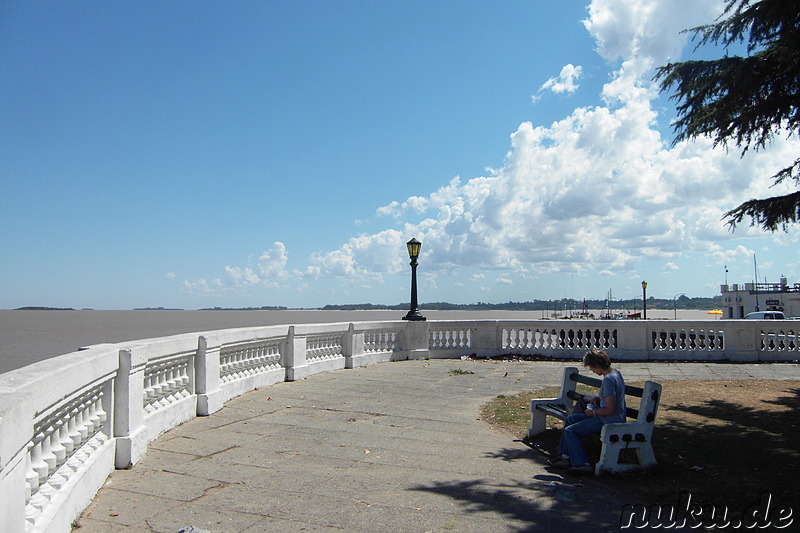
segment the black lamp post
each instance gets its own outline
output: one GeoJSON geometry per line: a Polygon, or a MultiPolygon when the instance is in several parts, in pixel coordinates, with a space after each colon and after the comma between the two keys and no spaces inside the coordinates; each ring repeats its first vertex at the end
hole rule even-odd
{"type": "Polygon", "coordinates": [[[647,282],[646,281],[642,281],[641,283],[643,295],[643,319],[647,319],[646,297],[647,282]]]}
{"type": "Polygon", "coordinates": [[[411,288],[411,295],[410,310],[403,318],[403,320],[423,321],[427,319],[420,314],[418,307],[417,292],[416,269],[418,264],[417,259],[419,255],[422,243],[413,237],[407,244],[408,253],[411,260],[410,265],[412,269],[411,288]]]}
{"type": "Polygon", "coordinates": [[[682,293],[680,293],[673,296],[674,317],[675,320],[677,320],[677,298],[681,296],[686,296],[682,293]]]}

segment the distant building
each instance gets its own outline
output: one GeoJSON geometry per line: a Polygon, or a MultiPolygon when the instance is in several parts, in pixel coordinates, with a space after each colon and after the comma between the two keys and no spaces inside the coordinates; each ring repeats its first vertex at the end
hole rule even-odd
{"type": "Polygon", "coordinates": [[[800,316],[800,282],[790,286],[785,277],[781,277],[779,283],[752,283],[725,285],[721,285],[724,318],[735,319],[743,318],[749,313],[759,311],[782,311],[788,317],[800,316]]]}

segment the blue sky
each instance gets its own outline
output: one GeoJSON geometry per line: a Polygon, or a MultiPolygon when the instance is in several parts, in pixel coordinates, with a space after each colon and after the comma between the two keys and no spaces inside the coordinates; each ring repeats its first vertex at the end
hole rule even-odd
{"type": "Polygon", "coordinates": [[[681,29],[711,21],[721,12],[722,2],[685,0],[597,0],[593,2],[331,1],[255,2],[71,2],[7,0],[0,9],[0,309],[31,305],[121,309],[150,306],[193,308],[276,305],[306,307],[348,303],[396,303],[408,301],[410,269],[404,243],[414,236],[424,243],[419,268],[420,301],[499,302],[535,299],[635,297],[644,278],[653,297],[714,296],[727,275],[730,283],[752,282],[756,255],[760,279],[800,281],[796,230],[771,235],[741,225],[733,234],[720,222],[721,214],[747,199],[777,194],[768,177],[797,157],[798,139],[779,138],[768,149],[741,159],[703,140],[671,146],[674,106],[652,83],[653,67],[691,56],[681,29]]]}

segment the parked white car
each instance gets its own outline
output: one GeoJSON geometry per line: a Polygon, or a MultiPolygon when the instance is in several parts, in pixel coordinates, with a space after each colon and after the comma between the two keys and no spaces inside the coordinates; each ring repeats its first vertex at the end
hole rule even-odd
{"type": "Polygon", "coordinates": [[[753,312],[748,314],[744,317],[745,319],[766,320],[773,319],[782,320],[786,319],[784,313],[779,311],[767,311],[765,312],[753,312]]]}

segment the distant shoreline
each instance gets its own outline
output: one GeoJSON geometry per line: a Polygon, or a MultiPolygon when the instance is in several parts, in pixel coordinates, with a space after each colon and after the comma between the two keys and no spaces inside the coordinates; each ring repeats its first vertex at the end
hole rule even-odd
{"type": "Polygon", "coordinates": [[[75,311],[75,308],[61,308],[55,307],[33,306],[28,306],[24,307],[20,307],[12,310],[35,311],[75,311]]]}
{"type": "MultiPolygon", "coordinates": [[[[419,306],[421,311],[533,311],[574,315],[585,309],[587,312],[606,311],[612,312],[617,311],[632,312],[641,311],[642,299],[614,300],[588,300],[562,299],[560,300],[537,300],[521,302],[455,304],[447,302],[434,302],[424,303],[419,306]]],[[[218,307],[197,309],[197,311],[397,311],[409,309],[409,303],[387,304],[356,303],[358,304],[329,304],[321,307],[301,308],[292,308],[284,306],[236,307],[218,307]]],[[[722,297],[682,297],[674,300],[670,299],[648,298],[647,303],[647,310],[707,310],[720,308],[722,304],[722,297]]],[[[13,310],[60,311],[76,311],[73,307],[25,306],[13,310]]],[[[133,311],[192,311],[181,308],[159,307],[134,308],[133,311]]],[[[103,309],[100,311],[111,311],[115,309],[103,309]]],[[[95,310],[84,308],[84,311],[95,310]]]]}

